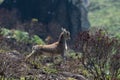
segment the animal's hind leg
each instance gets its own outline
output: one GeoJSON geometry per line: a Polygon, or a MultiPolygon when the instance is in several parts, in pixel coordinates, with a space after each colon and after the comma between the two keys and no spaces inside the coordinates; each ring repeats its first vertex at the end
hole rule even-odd
{"type": "Polygon", "coordinates": [[[51,54],[51,62],[55,63],[54,62],[54,56],[55,55],[51,54]]]}
{"type": "Polygon", "coordinates": [[[64,54],[64,53],[61,54],[64,64],[66,62],[66,58],[64,54]]]}
{"type": "Polygon", "coordinates": [[[33,53],[31,53],[28,55],[27,55],[25,60],[28,60],[34,53],[34,51],[31,52],[33,53]]]}

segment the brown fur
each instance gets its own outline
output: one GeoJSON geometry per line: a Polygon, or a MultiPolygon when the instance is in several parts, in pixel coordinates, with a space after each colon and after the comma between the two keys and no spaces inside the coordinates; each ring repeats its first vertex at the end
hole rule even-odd
{"type": "Polygon", "coordinates": [[[51,55],[52,57],[56,55],[60,55],[64,58],[65,45],[65,41],[69,39],[70,37],[70,33],[64,29],[63,30],[60,35],[58,41],[48,45],[37,45],[33,46],[32,51],[32,53],[27,56],[26,59],[27,59],[33,55],[34,53],[34,55],[41,54],[39,55],[44,54],[51,55]]]}

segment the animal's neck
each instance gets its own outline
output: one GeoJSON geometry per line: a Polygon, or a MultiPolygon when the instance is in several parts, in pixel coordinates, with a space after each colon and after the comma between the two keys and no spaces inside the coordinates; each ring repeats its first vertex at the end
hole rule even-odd
{"type": "Polygon", "coordinates": [[[63,36],[62,34],[61,37],[60,35],[58,42],[59,40],[59,46],[63,47],[66,51],[67,49],[67,43],[64,37],[63,36]]]}
{"type": "Polygon", "coordinates": [[[68,48],[66,40],[65,41],[65,50],[69,49],[68,48]]]}
{"type": "Polygon", "coordinates": [[[65,40],[62,34],[61,37],[60,35],[58,42],[59,40],[59,43],[65,44],[65,40]]]}

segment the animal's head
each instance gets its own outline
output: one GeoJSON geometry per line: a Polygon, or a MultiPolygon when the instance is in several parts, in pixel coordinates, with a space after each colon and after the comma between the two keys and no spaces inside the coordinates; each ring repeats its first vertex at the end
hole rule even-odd
{"type": "Polygon", "coordinates": [[[62,33],[61,34],[64,38],[66,40],[70,39],[70,32],[68,31],[64,28],[62,28],[62,33]]]}

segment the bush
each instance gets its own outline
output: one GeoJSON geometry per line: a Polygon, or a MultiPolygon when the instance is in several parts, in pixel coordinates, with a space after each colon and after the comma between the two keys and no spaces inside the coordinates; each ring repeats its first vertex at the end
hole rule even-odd
{"type": "Polygon", "coordinates": [[[16,50],[22,53],[27,53],[31,52],[31,49],[34,44],[44,44],[44,42],[41,38],[36,35],[32,35],[32,37],[29,33],[18,30],[13,29],[11,30],[4,28],[0,28],[0,40],[1,44],[0,45],[0,49],[3,50],[10,51],[8,50],[12,51],[10,50],[16,50]]]}
{"type": "Polygon", "coordinates": [[[82,32],[78,35],[76,47],[78,50],[82,52],[82,64],[89,73],[93,76],[94,80],[115,80],[120,79],[118,76],[120,76],[120,61],[119,63],[120,59],[120,41],[115,38],[111,38],[107,35],[105,31],[100,29],[101,30],[98,30],[94,32],[87,31],[83,32],[82,32]]]}
{"type": "Polygon", "coordinates": [[[17,40],[15,41],[26,43],[40,44],[44,44],[44,41],[38,36],[37,35],[29,36],[29,33],[18,30],[13,30],[15,29],[11,30],[5,28],[1,28],[1,30],[0,34],[1,34],[6,38],[13,38],[17,40]]]}
{"type": "Polygon", "coordinates": [[[35,35],[31,38],[31,42],[32,42],[36,44],[44,44],[44,41],[43,40],[38,37],[40,36],[35,35]]]}

